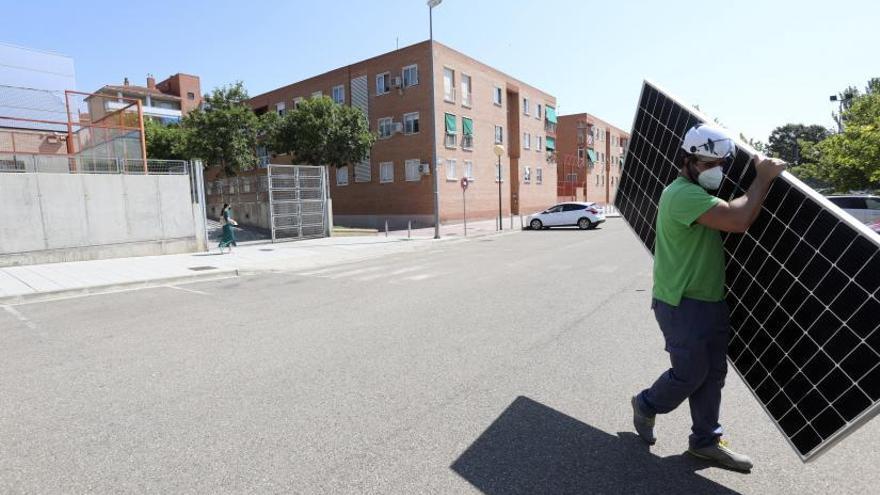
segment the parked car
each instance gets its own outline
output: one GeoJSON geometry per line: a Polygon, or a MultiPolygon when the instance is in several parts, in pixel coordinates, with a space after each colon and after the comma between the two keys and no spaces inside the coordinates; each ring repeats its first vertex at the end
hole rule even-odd
{"type": "Polygon", "coordinates": [[[872,224],[876,222],[880,222],[880,196],[866,195],[840,195],[838,196],[829,196],[827,199],[843,209],[848,213],[852,215],[860,221],[866,224],[872,224]]]}
{"type": "Polygon", "coordinates": [[[537,212],[527,217],[527,227],[537,231],[545,228],[565,226],[576,226],[583,230],[594,228],[605,221],[604,210],[592,202],[565,202],[553,206],[541,212],[537,212]]]}
{"type": "Polygon", "coordinates": [[[880,234],[880,221],[878,221],[867,226],[870,228],[875,232],[879,234],[880,234]]]}

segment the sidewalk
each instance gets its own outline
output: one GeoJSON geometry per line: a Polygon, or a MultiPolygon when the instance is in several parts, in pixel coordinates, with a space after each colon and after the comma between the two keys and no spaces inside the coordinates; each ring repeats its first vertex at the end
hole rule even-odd
{"type": "MultiPolygon", "coordinates": [[[[497,231],[497,219],[476,221],[467,223],[467,238],[476,237],[480,237],[488,235],[505,234],[512,232],[517,232],[522,230],[519,217],[515,216],[513,219],[513,228],[511,229],[510,216],[504,219],[503,231],[497,231]]],[[[433,239],[434,233],[434,227],[414,229],[410,233],[406,229],[389,231],[388,238],[407,238],[410,234],[413,239],[433,239]]],[[[441,238],[465,238],[464,223],[452,223],[450,224],[441,224],[440,231],[441,238]]],[[[384,230],[380,230],[377,235],[381,237],[385,236],[384,230]]]]}
{"type": "MultiPolygon", "coordinates": [[[[433,229],[413,230],[411,239],[407,239],[407,231],[392,232],[387,238],[383,233],[362,236],[338,237],[275,243],[266,242],[241,244],[229,254],[220,255],[214,243],[210,252],[160,256],[139,257],[19,266],[0,268],[0,304],[11,304],[132,288],[181,283],[197,280],[233,277],[244,274],[277,270],[303,270],[351,262],[391,254],[429,248],[439,242],[455,241],[464,236],[456,235],[461,226],[442,226],[443,237],[439,240],[433,240],[433,229]]],[[[490,221],[491,230],[484,226],[469,227],[469,238],[495,234],[494,223],[490,221]]]]}

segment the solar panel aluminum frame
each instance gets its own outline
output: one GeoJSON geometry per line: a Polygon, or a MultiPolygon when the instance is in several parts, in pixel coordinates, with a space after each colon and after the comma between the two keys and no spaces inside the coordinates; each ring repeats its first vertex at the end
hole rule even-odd
{"type": "MultiPolygon", "coordinates": [[[[802,462],[810,462],[875,416],[880,412],[880,401],[875,401],[849,421],[844,420],[844,425],[823,440],[809,451],[802,453],[792,440],[793,435],[789,436],[771,412],[739,368],[735,364],[732,358],[728,355],[730,365],[750,391],[802,462]]],[[[880,249],[880,236],[865,225],[785,170],[777,180],[783,180],[805,196],[804,202],[811,200],[835,215],[835,220],[845,224],[880,249]]],[[[641,105],[646,89],[650,87],[681,107],[702,123],[709,123],[713,120],[698,110],[686,104],[682,100],[651,81],[645,80],[641,89],[630,135],[626,157],[629,165],[635,157],[634,148],[636,142],[638,117],[641,110],[638,105],[641,105]]],[[[743,168],[740,174],[734,178],[726,177],[724,181],[732,181],[734,189],[730,193],[729,198],[737,197],[744,192],[744,188],[738,186],[739,181],[754,168],[750,160],[743,168]]],[[[737,148],[752,156],[759,153],[740,139],[733,138],[737,148]]],[[[642,241],[642,236],[635,229],[627,218],[622,215],[628,228],[642,241]]],[[[641,243],[653,257],[652,247],[641,241],[641,243]]],[[[617,203],[620,196],[616,196],[615,202],[619,211],[623,212],[623,205],[617,203]]],[[[636,212],[648,224],[655,223],[651,226],[656,229],[655,222],[648,222],[646,217],[636,212]]],[[[730,261],[726,252],[726,268],[730,261]]],[[[639,187],[641,196],[647,193],[639,187]]],[[[725,241],[730,234],[723,233],[725,241]]],[[[634,179],[630,178],[637,187],[638,183],[634,179]]],[[[770,210],[765,210],[769,213],[775,217],[770,210]]],[[[662,183],[659,177],[653,176],[662,183]]]]}

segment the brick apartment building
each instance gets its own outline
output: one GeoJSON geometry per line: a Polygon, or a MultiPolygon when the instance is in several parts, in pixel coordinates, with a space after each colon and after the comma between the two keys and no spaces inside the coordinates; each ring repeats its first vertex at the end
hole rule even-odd
{"type": "MultiPolygon", "coordinates": [[[[199,76],[177,73],[158,83],[152,75],[147,75],[146,86],[131,85],[126,77],[122,85],[106,85],[94,92],[97,94],[137,99],[142,102],[145,119],[151,119],[164,123],[177,123],[190,111],[200,106],[202,102],[202,96],[199,76]]],[[[90,99],[89,104],[89,113],[95,121],[108,112],[120,108],[126,104],[102,99],[90,99]]]]}
{"type": "MultiPolygon", "coordinates": [[[[367,161],[329,172],[335,224],[378,227],[387,220],[391,226],[405,226],[408,220],[415,226],[433,226],[433,177],[427,174],[435,145],[439,172],[440,222],[459,222],[463,218],[461,177],[470,178],[467,201],[468,219],[492,218],[498,214],[497,158],[492,149],[497,142],[506,148],[501,160],[502,176],[502,209],[504,215],[526,213],[545,208],[556,200],[555,130],[556,124],[556,98],[437,42],[432,42],[426,41],[359,62],[253,97],[249,102],[257,113],[270,111],[285,112],[306,98],[327,95],[338,103],[361,108],[369,118],[370,129],[379,135],[367,161]]],[[[289,156],[272,156],[272,163],[290,163],[289,156]]]]}
{"type": "Polygon", "coordinates": [[[559,116],[557,135],[558,159],[557,168],[559,201],[568,200],[593,201],[604,204],[613,203],[622,171],[627,145],[630,134],[588,113],[568,115],[559,116]]]}

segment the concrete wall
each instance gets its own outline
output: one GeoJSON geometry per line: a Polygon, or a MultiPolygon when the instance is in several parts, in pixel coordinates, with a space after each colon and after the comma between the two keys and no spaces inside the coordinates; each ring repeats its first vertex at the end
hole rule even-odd
{"type": "Polygon", "coordinates": [[[132,256],[168,254],[194,251],[205,248],[204,221],[198,204],[192,202],[190,190],[190,177],[186,175],[155,175],[151,176],[119,175],[6,173],[0,176],[0,266],[132,256]]]}

